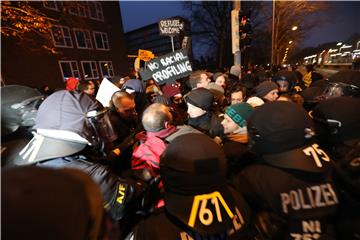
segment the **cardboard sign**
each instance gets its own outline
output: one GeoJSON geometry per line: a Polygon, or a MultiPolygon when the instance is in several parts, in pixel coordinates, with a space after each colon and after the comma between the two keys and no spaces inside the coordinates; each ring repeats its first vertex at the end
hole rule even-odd
{"type": "Polygon", "coordinates": [[[180,18],[172,18],[170,19],[160,20],[158,24],[159,25],[159,29],[160,35],[170,36],[174,36],[180,34],[184,27],[184,23],[182,22],[180,18]]]}
{"type": "Polygon", "coordinates": [[[191,64],[187,55],[187,50],[183,49],[167,54],[147,62],[147,69],[143,69],[139,71],[140,75],[143,80],[153,79],[156,83],[160,85],[164,83],[174,83],[176,79],[188,76],[192,73],[192,69],[191,64]]]}
{"type": "Polygon", "coordinates": [[[146,62],[149,61],[155,57],[155,56],[151,51],[139,49],[138,52],[138,57],[141,61],[142,60],[146,62]]]}
{"type": "Polygon", "coordinates": [[[106,78],[104,78],[101,83],[99,87],[98,92],[96,96],[96,99],[105,107],[109,107],[110,105],[111,98],[114,93],[121,90],[119,88],[106,78]]]}

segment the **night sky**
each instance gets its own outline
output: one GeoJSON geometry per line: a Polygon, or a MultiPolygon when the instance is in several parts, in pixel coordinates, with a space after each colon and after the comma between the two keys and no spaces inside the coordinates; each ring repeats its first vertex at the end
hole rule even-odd
{"type": "MultiPolygon", "coordinates": [[[[329,13],[331,17],[331,19],[309,33],[309,37],[304,42],[302,47],[316,46],[323,43],[335,41],[342,41],[346,39],[356,32],[360,33],[360,1],[333,1],[329,3],[331,8],[329,13]]],[[[178,15],[186,17],[187,13],[183,9],[180,1],[159,1],[155,2],[143,1],[120,1],[121,11],[123,22],[125,32],[153,23],[166,18],[178,15]]]]}

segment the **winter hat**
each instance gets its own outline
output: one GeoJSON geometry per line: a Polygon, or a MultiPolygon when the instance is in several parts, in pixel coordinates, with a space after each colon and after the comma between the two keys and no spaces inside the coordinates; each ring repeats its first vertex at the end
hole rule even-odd
{"type": "Polygon", "coordinates": [[[241,68],[240,65],[233,65],[230,69],[230,74],[234,75],[235,76],[239,76],[241,72],[241,68]]]}
{"type": "Polygon", "coordinates": [[[198,88],[191,91],[190,92],[185,98],[185,101],[191,104],[204,110],[211,110],[214,100],[214,96],[211,92],[211,91],[205,88],[198,88]]]}
{"type": "Polygon", "coordinates": [[[264,104],[265,103],[261,98],[254,96],[252,97],[250,97],[246,102],[249,104],[254,108],[255,108],[264,104]]]}
{"type": "Polygon", "coordinates": [[[241,127],[247,126],[246,125],[246,119],[252,114],[254,110],[252,106],[250,104],[246,103],[236,103],[238,104],[231,105],[226,108],[225,114],[229,116],[235,123],[241,127]]]}
{"type": "Polygon", "coordinates": [[[271,81],[265,81],[261,83],[255,88],[256,94],[257,96],[262,98],[262,97],[266,96],[269,92],[275,89],[278,89],[278,85],[275,83],[271,81]]]}
{"type": "Polygon", "coordinates": [[[123,84],[122,90],[130,89],[135,91],[136,92],[144,92],[144,88],[141,81],[137,79],[131,79],[127,81],[123,84]]]}
{"type": "Polygon", "coordinates": [[[220,100],[223,95],[224,95],[224,91],[223,87],[222,87],[217,84],[213,82],[210,82],[206,87],[206,89],[210,90],[210,91],[214,96],[214,101],[220,100]]]}
{"type": "Polygon", "coordinates": [[[66,90],[71,91],[77,90],[76,89],[79,82],[79,80],[77,78],[71,77],[67,79],[66,84],[66,90]]]}
{"type": "Polygon", "coordinates": [[[172,84],[168,84],[166,83],[162,88],[163,95],[168,98],[170,98],[179,94],[181,94],[179,87],[176,86],[178,85],[172,84]]]}
{"type": "Polygon", "coordinates": [[[2,170],[2,207],[2,220],[7,222],[2,227],[2,237],[6,239],[50,239],[54,240],[69,239],[87,239],[91,240],[99,239],[103,214],[103,202],[102,195],[98,186],[89,176],[82,171],[75,169],[53,169],[42,167],[27,166],[29,167],[19,167],[2,170]]]}
{"type": "Polygon", "coordinates": [[[159,95],[155,96],[155,97],[153,101],[153,103],[160,103],[165,105],[169,107],[173,104],[172,103],[171,100],[167,97],[166,97],[163,95],[159,95]]]}
{"type": "Polygon", "coordinates": [[[213,94],[224,94],[224,88],[213,82],[210,82],[206,87],[206,89],[210,90],[213,94]]]}

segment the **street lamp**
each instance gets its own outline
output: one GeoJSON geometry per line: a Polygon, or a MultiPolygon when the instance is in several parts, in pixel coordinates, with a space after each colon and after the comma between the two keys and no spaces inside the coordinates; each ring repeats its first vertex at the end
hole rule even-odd
{"type": "MultiPolygon", "coordinates": [[[[278,47],[284,39],[286,37],[287,37],[290,31],[294,31],[298,30],[298,26],[291,26],[293,27],[289,28],[286,30],[285,31],[279,39],[277,39],[277,35],[278,35],[276,30],[272,32],[276,32],[274,37],[273,35],[272,37],[273,41],[272,55],[272,59],[276,64],[277,59],[279,59],[278,53],[279,55],[278,47]]],[[[289,45],[293,43],[293,41],[291,40],[287,43],[289,43],[289,45]]]]}
{"type": "Polygon", "coordinates": [[[341,46],[342,44],[342,42],[340,42],[335,45],[337,46],[341,46]]]}

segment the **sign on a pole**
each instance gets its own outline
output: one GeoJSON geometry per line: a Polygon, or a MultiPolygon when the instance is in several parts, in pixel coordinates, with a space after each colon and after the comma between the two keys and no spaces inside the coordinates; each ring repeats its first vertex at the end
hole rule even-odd
{"type": "Polygon", "coordinates": [[[170,36],[174,36],[180,34],[184,27],[184,24],[180,18],[172,18],[168,19],[160,20],[158,24],[159,28],[160,35],[170,36]]]}
{"type": "Polygon", "coordinates": [[[141,61],[142,60],[146,62],[149,61],[155,57],[155,56],[152,52],[147,50],[139,49],[138,52],[138,57],[141,61]]]}
{"type": "Polygon", "coordinates": [[[232,41],[232,53],[234,54],[238,51],[240,51],[240,45],[239,28],[239,11],[237,10],[232,10],[231,13],[231,23],[232,41]]]}
{"type": "Polygon", "coordinates": [[[153,79],[156,83],[160,85],[164,83],[174,83],[177,79],[191,75],[192,69],[191,64],[187,55],[187,49],[182,49],[159,57],[147,62],[147,69],[141,69],[139,73],[143,80],[153,79]]]}

